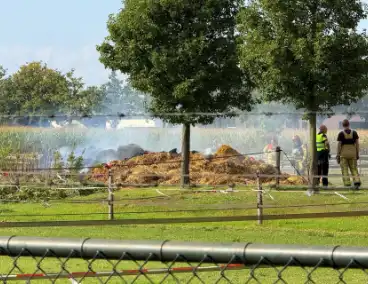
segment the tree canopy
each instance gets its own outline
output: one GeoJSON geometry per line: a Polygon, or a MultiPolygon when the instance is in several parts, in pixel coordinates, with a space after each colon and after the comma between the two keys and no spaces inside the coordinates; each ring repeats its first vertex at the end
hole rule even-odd
{"type": "MultiPolygon", "coordinates": [[[[7,75],[5,68],[0,68],[0,113],[8,115],[25,116],[44,116],[61,115],[73,116],[74,115],[89,115],[99,110],[105,95],[103,87],[91,86],[86,87],[82,78],[76,77],[73,70],[65,74],[58,70],[50,68],[45,64],[41,62],[32,62],[21,66],[19,70],[11,75],[7,75]]],[[[23,123],[28,123],[30,119],[26,118],[23,120],[17,121],[23,123]]],[[[33,121],[38,120],[34,118],[33,121]]]]}
{"type": "Polygon", "coordinates": [[[363,97],[368,85],[368,44],[365,32],[358,32],[357,27],[360,20],[366,17],[361,1],[353,0],[341,0],[337,1],[321,0],[313,0],[309,1],[299,0],[286,1],[278,0],[256,0],[242,10],[239,18],[240,22],[239,29],[242,35],[242,43],[240,47],[242,67],[250,72],[252,80],[257,83],[266,99],[294,104],[298,109],[303,108],[309,111],[326,111],[339,104],[348,105],[363,97]]]}
{"type": "Polygon", "coordinates": [[[102,104],[104,100],[106,95],[104,86],[86,86],[84,82],[82,77],[76,77],[73,69],[71,71],[65,74],[65,78],[67,85],[67,90],[62,98],[64,101],[59,110],[61,113],[65,113],[69,116],[90,115],[94,113],[98,113],[103,110],[102,104]]]}
{"type": "Polygon", "coordinates": [[[323,0],[289,0],[253,0],[242,10],[239,16],[239,29],[242,40],[239,48],[242,68],[248,71],[252,80],[260,90],[266,100],[293,104],[298,109],[305,109],[309,115],[311,137],[310,142],[312,154],[312,174],[316,172],[316,112],[329,110],[335,105],[349,105],[363,97],[368,86],[368,45],[366,33],[357,31],[357,27],[360,20],[367,17],[360,0],[341,0],[337,1],[323,0]]]}
{"type": "Polygon", "coordinates": [[[63,101],[63,98],[67,90],[66,79],[60,71],[48,68],[47,65],[40,62],[34,62],[21,66],[19,70],[10,77],[15,90],[14,99],[18,109],[16,111],[22,114],[33,115],[37,114],[38,115],[45,114],[49,115],[55,113],[63,101]]]}
{"type": "Polygon", "coordinates": [[[101,55],[101,62],[107,67],[128,74],[133,87],[143,92],[151,95],[150,111],[156,116],[162,118],[171,123],[212,123],[214,116],[197,115],[183,116],[167,116],[166,113],[177,113],[180,105],[180,111],[188,113],[219,113],[231,111],[235,107],[244,110],[249,110],[252,102],[246,77],[240,69],[236,49],[235,16],[239,9],[241,1],[219,0],[196,1],[186,0],[152,1],[148,0],[138,1],[127,0],[123,9],[118,13],[109,17],[108,26],[109,35],[103,43],[97,48],[101,55]]]}
{"type": "Polygon", "coordinates": [[[109,76],[109,80],[104,86],[106,96],[105,100],[103,104],[103,111],[110,114],[116,114],[120,113],[125,114],[133,114],[135,115],[145,113],[146,109],[146,104],[148,99],[147,95],[136,90],[131,87],[129,83],[125,85],[123,80],[119,79],[116,71],[112,71],[109,76]]]}
{"type": "Polygon", "coordinates": [[[250,85],[245,75],[239,67],[236,45],[236,15],[243,1],[233,0],[206,0],[202,1],[186,0],[161,0],[157,1],[145,0],[127,0],[122,10],[115,15],[111,15],[107,24],[109,35],[97,49],[101,53],[100,61],[108,68],[128,74],[132,86],[142,92],[150,94],[150,101],[149,109],[155,117],[161,118],[170,123],[183,124],[183,137],[182,150],[183,158],[182,185],[189,183],[189,173],[190,125],[211,123],[216,118],[214,114],[231,112],[235,107],[242,110],[250,110],[252,103],[250,92],[250,85]]]}

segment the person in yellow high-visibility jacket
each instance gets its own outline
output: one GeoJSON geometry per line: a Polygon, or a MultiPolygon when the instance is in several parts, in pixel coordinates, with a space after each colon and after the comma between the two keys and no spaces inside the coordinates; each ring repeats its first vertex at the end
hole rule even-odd
{"type": "Polygon", "coordinates": [[[318,168],[318,176],[321,177],[322,175],[322,183],[323,187],[328,187],[328,179],[329,167],[330,151],[330,147],[328,139],[326,133],[327,135],[327,128],[325,125],[321,125],[320,130],[316,137],[317,156],[318,168]]]}

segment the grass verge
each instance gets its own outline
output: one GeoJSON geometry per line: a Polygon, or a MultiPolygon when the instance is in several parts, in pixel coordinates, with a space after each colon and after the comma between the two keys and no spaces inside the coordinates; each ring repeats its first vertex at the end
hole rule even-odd
{"type": "MultiPolygon", "coordinates": [[[[260,226],[254,221],[248,222],[160,225],[110,226],[97,227],[1,228],[0,235],[60,237],[148,240],[172,240],[218,242],[250,242],[257,243],[368,246],[366,225],[368,217],[353,218],[288,220],[269,221],[260,226]]],[[[140,190],[124,190],[116,193],[117,204],[115,204],[116,218],[168,218],[206,216],[256,215],[256,193],[251,191],[227,194],[219,193],[187,193],[175,191],[160,191],[170,197],[164,196],[151,189],[140,190]],[[255,209],[240,209],[252,205],[255,209]]],[[[102,202],[106,197],[105,192],[88,196],[72,198],[55,202],[51,202],[47,205],[39,203],[5,204],[1,206],[0,221],[12,221],[67,220],[92,220],[107,219],[107,204],[102,202]]],[[[368,204],[367,191],[355,193],[343,193],[349,200],[347,201],[334,194],[322,194],[309,197],[302,192],[272,192],[273,201],[266,193],[264,200],[265,205],[290,206],[286,208],[265,209],[265,214],[317,212],[353,210],[364,210],[368,204]],[[318,207],[289,207],[295,205],[322,205],[318,207]],[[342,203],[336,206],[329,206],[330,203],[342,203]],[[367,203],[355,204],[357,202],[367,202],[367,203]]],[[[336,283],[339,278],[338,272],[330,269],[319,269],[312,273],[312,279],[318,283],[336,283]]],[[[288,283],[305,283],[308,273],[300,268],[289,268],[280,275],[288,283]]],[[[265,269],[257,268],[254,275],[260,283],[272,283],[279,277],[277,271],[271,268],[265,269]]],[[[17,263],[19,268],[10,273],[32,273],[37,271],[37,260],[22,257],[17,263]]],[[[57,260],[48,259],[42,261],[38,268],[48,272],[59,272],[63,265],[57,260]]],[[[363,272],[352,270],[345,275],[347,283],[365,283],[368,278],[363,272]]],[[[66,267],[70,271],[89,271],[88,262],[81,260],[68,260],[66,267]]],[[[229,272],[225,274],[235,283],[244,282],[250,274],[250,270],[229,272]]],[[[0,274],[8,274],[15,263],[8,257],[1,257],[0,262],[0,274]]],[[[220,272],[207,272],[198,274],[205,283],[213,283],[220,277],[220,272]]],[[[111,271],[111,265],[106,261],[96,261],[89,267],[96,271],[111,271]]],[[[137,268],[137,263],[125,262],[118,265],[117,269],[137,268]]],[[[151,276],[153,283],[159,283],[164,276],[151,276]]],[[[146,267],[164,268],[163,264],[149,263],[146,267]]],[[[176,275],[187,283],[190,274],[176,275]]],[[[97,279],[85,279],[84,283],[99,283],[97,279]]],[[[137,283],[150,283],[141,275],[137,283]]],[[[108,283],[122,283],[122,279],[114,278],[108,283]]],[[[177,283],[170,276],[165,283],[177,283]]],[[[66,279],[56,283],[71,283],[66,279]]],[[[127,282],[133,281],[133,277],[127,277],[127,282]]],[[[50,283],[39,280],[35,283],[50,283]]],[[[175,266],[187,266],[182,263],[175,266]]],[[[197,283],[195,278],[192,283],[197,283]]]]}

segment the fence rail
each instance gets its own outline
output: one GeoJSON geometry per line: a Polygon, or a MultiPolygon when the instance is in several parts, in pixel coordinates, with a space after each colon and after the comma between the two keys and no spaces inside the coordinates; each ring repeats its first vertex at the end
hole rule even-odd
{"type": "MultiPolygon", "coordinates": [[[[66,278],[78,283],[92,283],[85,278],[93,277],[100,283],[132,283],[138,280],[141,283],[172,283],[166,281],[173,280],[177,283],[187,283],[195,280],[204,283],[219,283],[222,279],[229,283],[267,283],[271,282],[296,283],[304,282],[323,283],[336,283],[336,279],[341,283],[346,283],[345,275],[348,269],[354,274],[368,268],[368,248],[364,247],[280,245],[271,245],[248,243],[212,243],[168,241],[146,241],[87,239],[76,239],[25,237],[0,237],[0,259],[2,264],[0,268],[0,281],[47,279],[53,281],[66,278]],[[323,278],[332,270],[335,274],[335,279],[323,278]],[[177,274],[190,274],[181,280],[177,274]],[[267,282],[260,281],[261,276],[266,276],[267,282]],[[325,272],[321,275],[315,271],[320,269],[325,272]],[[292,267],[302,268],[297,271],[292,267]],[[83,266],[85,270],[79,270],[83,266]]],[[[366,273],[353,276],[357,283],[367,283],[368,277],[366,273]]]]}
{"type": "MultiPolygon", "coordinates": [[[[265,220],[273,220],[297,218],[353,217],[358,216],[367,216],[367,210],[344,211],[328,212],[315,212],[308,214],[291,214],[275,215],[263,214],[268,209],[273,208],[263,204],[264,197],[274,199],[270,193],[274,190],[280,192],[288,186],[282,182],[289,182],[294,191],[307,190],[310,188],[306,185],[308,178],[321,177],[319,176],[300,176],[303,180],[303,184],[299,186],[295,185],[293,181],[287,181],[288,178],[296,175],[284,174],[281,170],[281,154],[283,151],[278,146],[274,152],[276,155],[276,171],[272,174],[253,173],[235,174],[209,174],[212,175],[221,176],[225,178],[236,177],[243,180],[239,185],[244,185],[251,186],[251,189],[243,190],[234,190],[235,185],[229,184],[229,188],[216,190],[214,185],[211,189],[185,189],[173,188],[170,190],[178,190],[183,193],[188,191],[192,193],[201,192],[219,192],[224,193],[247,192],[257,194],[257,199],[252,206],[244,205],[241,210],[257,208],[257,216],[248,215],[244,216],[211,217],[189,218],[127,219],[122,214],[130,214],[127,212],[116,211],[115,205],[129,203],[133,199],[121,200],[115,196],[116,190],[127,186],[139,187],[143,184],[132,184],[118,183],[114,182],[114,176],[116,175],[109,164],[106,164],[102,175],[107,179],[98,186],[85,185],[80,181],[81,186],[78,188],[78,182],[73,180],[73,183],[68,186],[66,182],[55,187],[51,184],[33,185],[31,184],[23,185],[10,182],[1,184],[0,187],[6,188],[11,193],[20,193],[24,188],[31,189],[34,187],[38,189],[47,189],[55,191],[73,191],[75,195],[83,191],[91,189],[104,191],[107,197],[99,200],[67,200],[64,202],[73,203],[100,203],[107,206],[106,213],[98,212],[91,214],[69,214],[70,216],[81,215],[100,215],[109,220],[115,220],[118,222],[109,222],[106,220],[81,220],[77,221],[65,220],[42,221],[32,222],[12,222],[6,221],[0,223],[0,227],[61,226],[73,226],[146,224],[151,223],[159,224],[213,222],[244,221],[257,220],[260,225],[265,220]],[[123,217],[116,218],[117,214],[123,217]]],[[[352,189],[349,187],[342,187],[330,186],[328,191],[324,190],[323,194],[334,194],[345,200],[350,200],[344,192],[352,189]]],[[[162,192],[169,189],[155,187],[159,184],[146,184],[162,198],[170,198],[173,197],[162,192]]],[[[147,174],[143,173],[133,174],[129,174],[143,177],[150,176],[158,177],[163,176],[173,176],[169,173],[151,173],[147,174]]],[[[38,197],[45,207],[50,206],[49,202],[56,201],[45,197],[38,197]]],[[[21,202],[21,199],[11,200],[11,196],[0,200],[2,203],[21,202]]],[[[234,157],[243,156],[238,154],[236,155],[222,156],[217,158],[234,157]]],[[[323,201],[322,203],[314,206],[319,207],[327,207],[323,201]]],[[[64,198],[68,197],[71,192],[64,192],[64,198]]],[[[40,172],[23,172],[29,174],[42,173],[40,168],[40,172]]],[[[61,213],[53,216],[67,216],[68,214],[61,213]]],[[[308,195],[319,192],[307,191],[308,195]]],[[[358,204],[360,203],[351,201],[349,205],[358,204]]],[[[329,176],[337,176],[341,177],[341,174],[332,174],[329,176]]],[[[334,205],[341,205],[341,202],[333,204],[334,205]]],[[[157,201],[154,205],[158,206],[160,205],[157,201]]],[[[293,191],[287,190],[288,194],[293,191]]],[[[194,187],[202,187],[206,185],[197,186],[194,187]]],[[[221,211],[227,208],[220,208],[221,211]]],[[[277,208],[286,208],[280,206],[277,208]]]]}

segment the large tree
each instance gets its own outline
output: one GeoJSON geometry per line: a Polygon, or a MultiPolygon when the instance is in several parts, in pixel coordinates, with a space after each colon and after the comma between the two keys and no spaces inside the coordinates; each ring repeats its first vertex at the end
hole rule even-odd
{"type": "Polygon", "coordinates": [[[22,122],[27,123],[37,120],[39,115],[51,115],[58,111],[60,106],[64,102],[63,98],[67,90],[67,83],[65,77],[60,71],[49,68],[47,65],[41,62],[31,62],[20,67],[18,71],[11,76],[13,87],[15,91],[12,99],[15,106],[16,114],[30,116],[22,122]],[[37,116],[37,118],[31,117],[33,116],[37,116]]]}
{"type": "Polygon", "coordinates": [[[243,1],[231,0],[205,0],[201,1],[193,0],[127,0],[123,8],[119,13],[110,16],[108,23],[109,36],[105,40],[97,49],[101,54],[101,61],[107,67],[128,74],[133,87],[143,92],[151,95],[150,110],[155,117],[161,118],[170,123],[183,125],[182,159],[182,185],[188,185],[189,178],[190,125],[212,123],[216,115],[221,116],[228,114],[235,106],[242,110],[249,110],[252,103],[249,87],[246,77],[240,69],[236,49],[236,15],[243,1]]]}
{"type": "Polygon", "coordinates": [[[32,62],[21,66],[19,70],[10,76],[7,76],[4,68],[0,67],[0,113],[12,116],[17,116],[17,122],[25,125],[34,124],[38,124],[43,120],[48,121],[49,116],[58,115],[64,115],[70,118],[73,116],[90,115],[99,111],[104,99],[105,93],[103,87],[91,86],[86,87],[82,78],[76,77],[73,70],[65,74],[57,70],[50,68],[45,64],[41,62],[32,62]]]}
{"type": "MultiPolygon", "coordinates": [[[[316,175],[316,113],[330,110],[334,105],[349,105],[362,97],[368,86],[368,52],[367,37],[365,32],[358,32],[357,27],[360,20],[366,17],[361,1],[355,0],[257,0],[251,0],[239,15],[239,30],[242,36],[242,42],[240,46],[241,58],[241,66],[249,72],[252,79],[267,100],[293,104],[298,109],[305,109],[310,126],[310,141],[312,161],[310,173],[316,175]]],[[[317,180],[311,179],[310,187],[315,187],[317,180]]]]}

